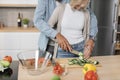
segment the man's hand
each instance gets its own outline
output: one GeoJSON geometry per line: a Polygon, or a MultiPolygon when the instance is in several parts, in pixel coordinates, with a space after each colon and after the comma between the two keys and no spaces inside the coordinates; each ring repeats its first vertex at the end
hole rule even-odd
{"type": "Polygon", "coordinates": [[[86,42],[84,50],[84,56],[86,59],[89,58],[93,50],[94,45],[94,41],[91,39],[90,39],[86,42]]]}
{"type": "Polygon", "coordinates": [[[59,33],[56,35],[56,38],[60,47],[64,50],[69,51],[71,52],[72,50],[72,48],[66,38],[59,33]]]}

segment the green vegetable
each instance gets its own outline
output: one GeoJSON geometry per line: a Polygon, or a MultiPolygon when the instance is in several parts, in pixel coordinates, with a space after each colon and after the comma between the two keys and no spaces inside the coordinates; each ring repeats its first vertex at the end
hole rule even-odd
{"type": "Polygon", "coordinates": [[[80,56],[83,56],[83,53],[81,52],[80,51],[78,55],[80,56]]]}
{"type": "Polygon", "coordinates": [[[79,55],[79,58],[77,59],[70,59],[68,60],[68,64],[71,65],[78,64],[76,65],[84,66],[86,63],[98,65],[100,63],[98,61],[94,61],[86,59],[84,57],[83,53],[80,52],[78,55],[79,55]]]}
{"type": "Polygon", "coordinates": [[[61,80],[59,76],[58,75],[54,75],[51,80],[61,80]]]}
{"type": "Polygon", "coordinates": [[[4,68],[2,64],[0,62],[0,71],[4,72],[4,68]]]}
{"type": "Polygon", "coordinates": [[[3,66],[4,67],[9,67],[10,66],[10,62],[9,61],[1,60],[0,62],[3,66]]]}
{"type": "Polygon", "coordinates": [[[96,65],[100,63],[98,61],[94,61],[93,65],[94,64],[96,65]]]}

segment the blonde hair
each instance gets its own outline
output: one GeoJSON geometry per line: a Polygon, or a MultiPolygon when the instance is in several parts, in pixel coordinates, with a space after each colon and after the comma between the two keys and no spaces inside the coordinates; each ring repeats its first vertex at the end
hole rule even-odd
{"type": "MultiPolygon", "coordinates": [[[[72,7],[72,8],[77,4],[82,2],[83,1],[85,0],[70,0],[70,4],[72,7]]],[[[87,6],[86,5],[86,7],[87,7],[87,6]]]]}

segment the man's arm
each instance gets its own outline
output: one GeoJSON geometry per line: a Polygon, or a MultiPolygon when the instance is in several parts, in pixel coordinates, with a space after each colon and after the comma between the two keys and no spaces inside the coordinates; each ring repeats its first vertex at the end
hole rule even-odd
{"type": "Polygon", "coordinates": [[[91,9],[89,9],[90,13],[90,35],[89,35],[91,39],[94,39],[95,40],[98,30],[98,26],[97,19],[95,15],[91,9]]]}
{"type": "Polygon", "coordinates": [[[84,56],[85,58],[89,58],[93,50],[94,45],[94,41],[97,39],[95,39],[98,31],[97,21],[96,17],[93,12],[89,9],[90,15],[90,27],[89,40],[86,42],[84,50],[84,56]]]}
{"type": "Polygon", "coordinates": [[[45,21],[44,20],[45,16],[44,18],[46,10],[45,7],[46,7],[45,3],[46,4],[45,0],[38,0],[38,4],[35,11],[34,16],[34,25],[43,33],[47,36],[51,38],[55,38],[55,36],[56,36],[58,32],[48,25],[49,24],[45,21]]]}

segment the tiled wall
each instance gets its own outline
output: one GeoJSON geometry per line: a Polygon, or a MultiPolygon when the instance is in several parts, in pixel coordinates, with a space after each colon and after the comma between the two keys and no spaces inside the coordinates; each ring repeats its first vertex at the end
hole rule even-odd
{"type": "Polygon", "coordinates": [[[9,26],[9,27],[13,26],[17,26],[17,20],[18,14],[19,12],[23,14],[23,18],[28,18],[30,21],[29,26],[33,26],[33,20],[34,12],[35,8],[31,7],[33,8],[15,8],[11,7],[13,8],[0,8],[0,22],[4,23],[5,26],[9,26]]]}

